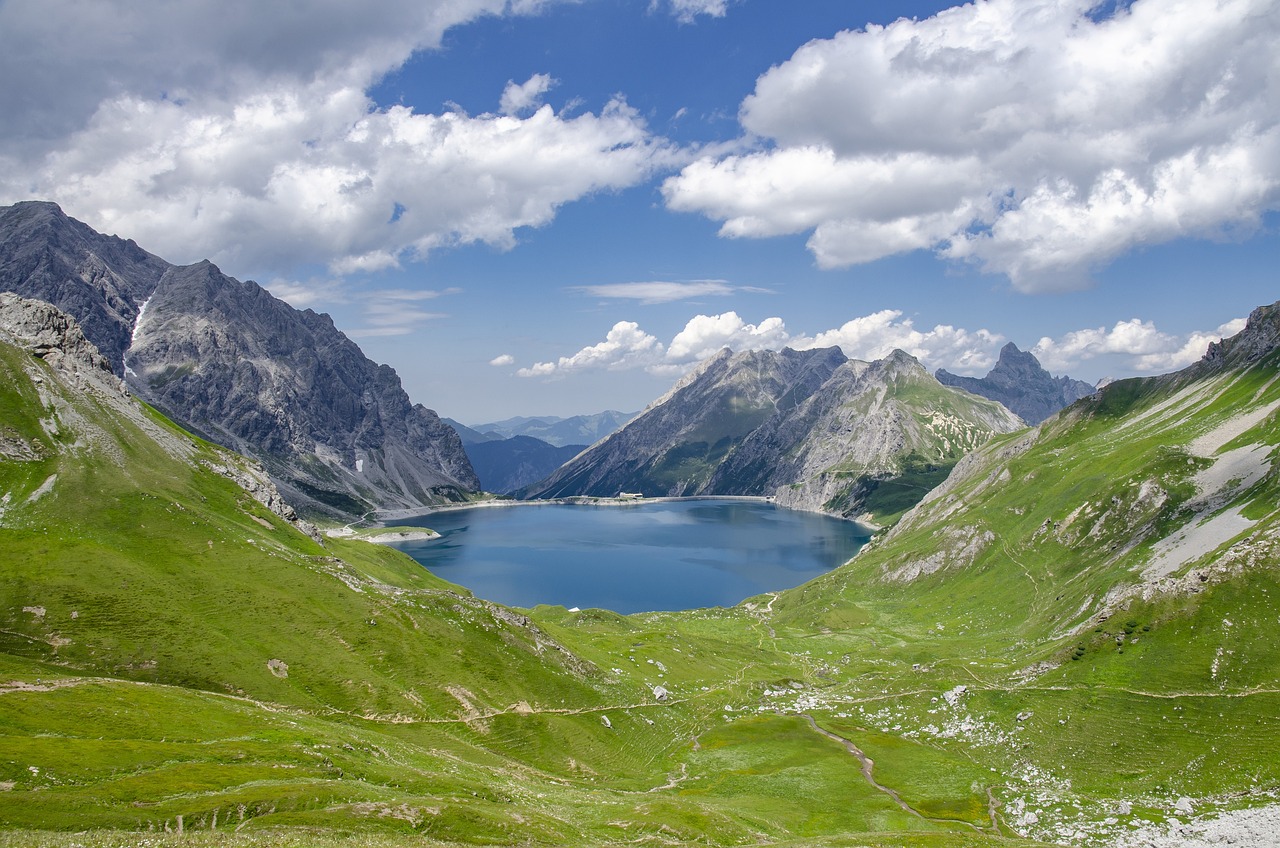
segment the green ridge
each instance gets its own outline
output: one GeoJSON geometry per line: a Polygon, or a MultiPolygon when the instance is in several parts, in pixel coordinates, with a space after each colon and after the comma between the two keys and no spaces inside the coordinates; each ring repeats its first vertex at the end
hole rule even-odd
{"type": "MultiPolygon", "coordinates": [[[[1277,358],[1188,380],[1123,381],[1032,431],[999,437],[959,463],[939,489],[848,565],[797,589],[723,609],[627,616],[596,610],[506,610],[439,580],[393,549],[364,542],[310,539],[209,467],[240,461],[136,406],[136,415],[69,386],[47,364],[0,343],[0,496],[7,495],[0,534],[0,845],[132,845],[143,830],[152,845],[509,844],[640,844],[930,846],[1109,844],[1136,825],[1165,822],[1184,795],[1201,811],[1264,804],[1280,787],[1280,649],[1270,637],[1280,613],[1275,470],[1223,493],[1211,508],[1196,503],[1197,484],[1224,452],[1253,445],[1270,460],[1280,439],[1275,413],[1259,416],[1212,455],[1196,456],[1193,441],[1233,419],[1280,403],[1277,358]],[[1228,547],[1174,569],[1159,591],[1136,588],[1159,539],[1232,508],[1254,523],[1228,547]],[[875,762],[869,780],[855,751],[875,762]]],[[[924,461],[907,469],[924,488],[942,468],[924,461]]],[[[897,504],[890,483],[871,495],[897,504]]]]}

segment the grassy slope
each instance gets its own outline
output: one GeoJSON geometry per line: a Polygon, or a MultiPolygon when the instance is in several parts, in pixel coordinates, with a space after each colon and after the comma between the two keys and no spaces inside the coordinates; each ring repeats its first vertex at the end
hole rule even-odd
{"type": "MultiPolygon", "coordinates": [[[[544,608],[515,616],[438,580],[392,549],[355,542],[316,544],[262,508],[222,476],[160,451],[142,430],[89,400],[65,396],[89,419],[112,422],[110,444],[72,452],[39,426],[44,411],[23,371],[40,368],[48,386],[57,380],[43,365],[0,345],[2,434],[40,445],[41,460],[0,462],[0,492],[11,495],[0,533],[0,820],[16,843],[71,845],[51,831],[103,828],[199,831],[238,829],[243,844],[327,843],[352,832],[478,843],[680,842],[930,846],[1004,844],[1016,829],[1059,840],[1080,832],[1102,839],[1135,821],[1167,817],[1174,800],[1277,787],[1277,656],[1267,633],[1280,599],[1273,551],[1244,573],[1215,575],[1192,600],[1136,599],[1094,628],[1108,588],[1131,580],[1153,537],[1178,524],[1202,461],[1177,447],[1232,410],[1280,398],[1260,368],[1184,423],[1136,425],[1117,439],[1114,426],[1160,401],[1151,384],[1118,387],[1098,406],[1050,425],[1032,447],[1012,456],[1018,436],[1001,438],[924,510],[954,509],[945,526],[988,529],[996,541],[907,584],[883,575],[956,544],[936,527],[906,527],[847,566],[802,588],[729,609],[634,616],[544,608]],[[1133,483],[1157,478],[1169,496],[1157,509],[1138,504],[1133,483]],[[1060,527],[1082,502],[1097,503],[1089,534],[1060,527]],[[53,492],[29,504],[25,499],[55,472],[53,492]],[[873,786],[848,745],[874,760],[873,786]],[[1009,481],[976,491],[1004,466],[1009,481]],[[1101,825],[1121,800],[1132,810],[1101,825]],[[287,663],[287,678],[273,673],[269,660],[287,663]],[[1014,672],[1047,662],[1035,677],[1014,672]]],[[[1261,530],[1274,526],[1275,474],[1245,494],[1261,530]]],[[[1265,421],[1249,436],[1275,445],[1280,435],[1265,421]]],[[[212,447],[193,441],[196,456],[226,462],[212,447]]]]}

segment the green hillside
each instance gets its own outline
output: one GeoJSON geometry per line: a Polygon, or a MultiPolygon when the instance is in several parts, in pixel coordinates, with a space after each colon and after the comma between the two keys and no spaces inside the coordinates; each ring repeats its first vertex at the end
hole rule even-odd
{"type": "Polygon", "coordinates": [[[241,460],[183,433],[136,401],[102,392],[9,343],[0,346],[0,845],[131,845],[144,830],[151,845],[510,844],[654,844],[882,846],[1113,845],[1180,816],[1268,804],[1280,788],[1280,651],[1271,635],[1280,612],[1274,448],[1280,441],[1280,353],[1203,368],[1182,378],[1121,382],[1033,430],[1002,437],[963,460],[938,490],[850,564],[802,587],[725,609],[623,616],[604,611],[506,610],[435,578],[395,550],[362,542],[312,539],[230,479],[254,474],[241,460]]]}

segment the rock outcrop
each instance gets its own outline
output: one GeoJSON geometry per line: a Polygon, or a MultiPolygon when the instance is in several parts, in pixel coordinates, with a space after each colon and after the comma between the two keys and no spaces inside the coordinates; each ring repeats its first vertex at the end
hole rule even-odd
{"type": "Polygon", "coordinates": [[[1067,377],[1054,377],[1044,369],[1033,354],[1019,350],[1012,342],[1002,348],[997,363],[985,377],[977,378],[952,374],[940,368],[935,375],[939,382],[1000,402],[1029,424],[1037,424],[1071,403],[1094,393],[1098,388],[1082,381],[1067,377]]]}
{"type": "Polygon", "coordinates": [[[65,215],[55,204],[31,202],[0,209],[0,288],[52,303],[75,317],[112,367],[138,395],[196,433],[261,461],[289,501],[314,514],[343,517],[380,509],[409,509],[461,498],[480,487],[456,433],[431,410],[411,403],[393,369],[373,363],[323,315],[294,309],[253,283],[229,278],[208,262],[174,267],[128,241],[102,235],[65,215]]]}

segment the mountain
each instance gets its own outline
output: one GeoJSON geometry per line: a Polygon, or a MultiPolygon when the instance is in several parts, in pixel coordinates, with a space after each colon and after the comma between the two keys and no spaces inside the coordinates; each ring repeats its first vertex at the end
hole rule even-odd
{"type": "Polygon", "coordinates": [[[558,447],[576,444],[590,445],[614,432],[639,414],[607,410],[599,413],[562,418],[554,416],[524,417],[519,416],[492,423],[475,425],[471,430],[482,434],[504,438],[516,436],[531,436],[558,447]]]}
{"type": "Polygon", "coordinates": [[[505,437],[495,432],[482,432],[462,424],[450,418],[444,417],[441,420],[457,432],[464,446],[488,441],[499,440],[505,437]]]}
{"type": "MultiPolygon", "coordinates": [[[[1116,381],[1028,431],[995,438],[960,461],[946,481],[849,564],[773,604],[782,621],[802,628],[851,622],[878,645],[901,645],[900,661],[931,672],[938,654],[916,650],[919,636],[971,656],[964,675],[948,677],[950,698],[869,716],[873,732],[896,731],[934,745],[961,731],[975,741],[970,750],[1004,748],[991,767],[1011,775],[1002,813],[1013,830],[1050,841],[1084,845],[1211,844],[1192,840],[1212,824],[1205,819],[1189,828],[1188,819],[1226,809],[1230,796],[1277,813],[1267,793],[1280,783],[1273,712],[1280,707],[1280,651],[1273,637],[1280,601],[1280,303],[1254,310],[1244,331],[1210,347],[1203,360],[1173,375],[1116,381]],[[1172,819],[1169,841],[1134,829],[1172,819]]],[[[1272,837],[1226,828],[1220,841],[1264,844],[1272,837]]]]}
{"type": "Polygon", "coordinates": [[[621,491],[635,491],[649,496],[709,494],[776,496],[780,504],[852,515],[869,511],[884,519],[899,513],[940,480],[955,461],[994,434],[1021,428],[1021,422],[1000,405],[938,384],[915,359],[900,351],[874,364],[848,359],[837,347],[804,351],[724,351],[706,361],[626,426],[523,493],[530,497],[615,496],[621,491]]]}
{"type": "Polygon", "coordinates": [[[0,288],[54,304],[83,322],[84,331],[136,393],[197,433],[260,460],[289,500],[320,516],[351,516],[377,509],[402,509],[461,499],[480,487],[458,437],[434,412],[409,401],[393,369],[373,363],[323,315],[294,309],[253,283],[234,280],[207,262],[175,267],[120,238],[103,236],[65,215],[55,204],[28,202],[0,209],[0,288]]]}
{"type": "Polygon", "coordinates": [[[1033,428],[994,436],[959,462],[944,484],[847,564],[808,584],[724,608],[622,616],[604,610],[506,609],[447,583],[390,547],[312,536],[286,512],[256,464],[188,433],[130,396],[72,319],[50,307],[0,296],[0,670],[0,842],[61,848],[146,844],[345,845],[849,845],[948,848],[1269,845],[1280,822],[1280,645],[1273,636],[1280,606],[1280,305],[1255,311],[1246,329],[1177,375],[1117,382],[1033,428]]]}
{"type": "Polygon", "coordinates": [[[977,378],[954,375],[940,368],[935,375],[939,382],[1000,402],[1030,424],[1038,424],[1060,409],[1097,391],[1097,387],[1069,377],[1054,377],[1045,370],[1033,354],[1021,351],[1012,342],[1002,347],[997,363],[985,377],[977,378]]]}
{"type": "Polygon", "coordinates": [[[467,454],[485,491],[507,494],[543,479],[585,449],[587,445],[570,445],[558,447],[531,436],[515,436],[510,438],[464,443],[467,454]]]}

